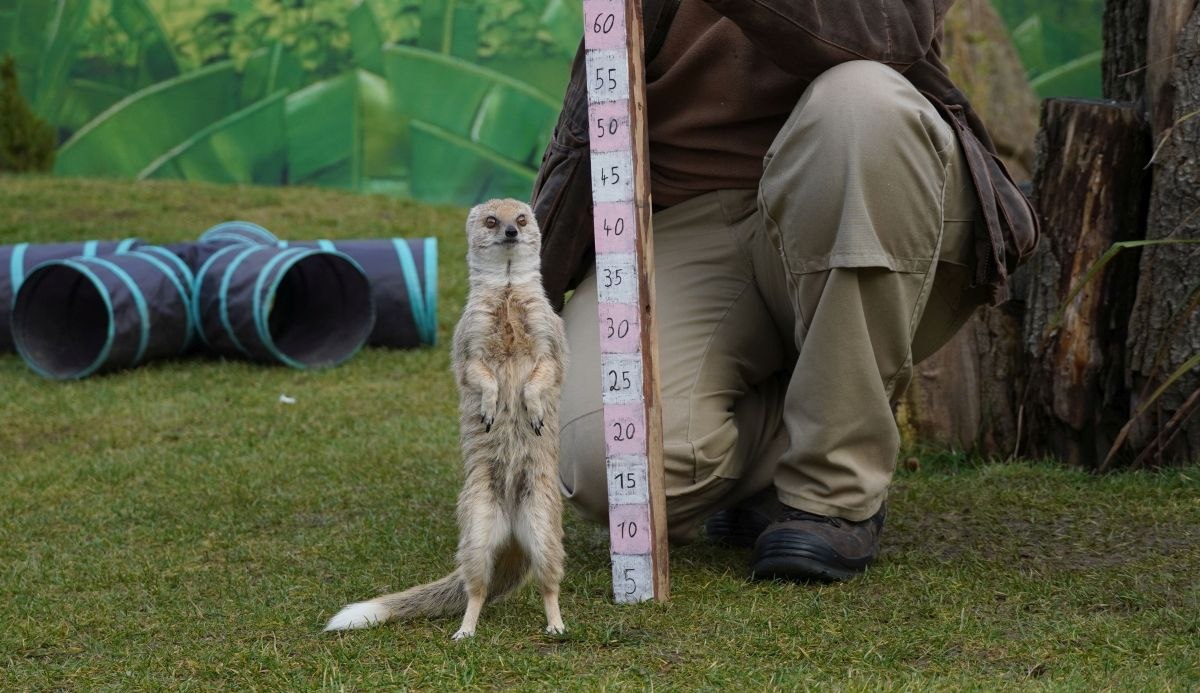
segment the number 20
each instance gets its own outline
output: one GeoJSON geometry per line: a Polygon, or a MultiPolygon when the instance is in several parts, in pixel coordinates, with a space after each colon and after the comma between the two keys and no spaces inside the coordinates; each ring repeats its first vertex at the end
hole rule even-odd
{"type": "Polygon", "coordinates": [[[636,432],[636,428],[634,423],[630,422],[623,425],[620,423],[613,423],[612,425],[616,430],[613,440],[617,442],[623,442],[628,440],[632,440],[636,432]]]}

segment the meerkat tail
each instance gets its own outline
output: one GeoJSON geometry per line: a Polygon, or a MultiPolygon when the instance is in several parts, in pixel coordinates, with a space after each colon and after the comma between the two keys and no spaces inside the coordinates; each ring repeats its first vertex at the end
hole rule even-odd
{"type": "Polygon", "coordinates": [[[457,571],[436,581],[414,587],[404,591],[385,595],[369,600],[347,605],[331,618],[325,627],[324,631],[337,631],[367,628],[396,620],[423,616],[430,617],[444,616],[462,613],[466,607],[467,599],[462,579],[457,571]]]}
{"type": "MultiPolygon", "coordinates": [[[[438,580],[402,591],[347,605],[331,618],[325,627],[324,631],[339,631],[369,628],[392,621],[418,617],[435,617],[463,614],[467,605],[467,595],[462,577],[458,570],[438,580]]],[[[521,552],[509,552],[501,556],[494,567],[488,593],[488,604],[498,601],[522,585],[529,574],[529,561],[521,552]]]]}

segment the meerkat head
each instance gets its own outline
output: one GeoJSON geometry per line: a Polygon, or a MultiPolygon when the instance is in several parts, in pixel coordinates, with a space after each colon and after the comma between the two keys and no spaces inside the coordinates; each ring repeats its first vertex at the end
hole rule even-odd
{"type": "Polygon", "coordinates": [[[468,215],[466,226],[468,245],[468,265],[473,276],[510,283],[516,283],[540,278],[540,254],[541,234],[532,210],[526,203],[513,199],[493,199],[475,206],[468,215]]]}

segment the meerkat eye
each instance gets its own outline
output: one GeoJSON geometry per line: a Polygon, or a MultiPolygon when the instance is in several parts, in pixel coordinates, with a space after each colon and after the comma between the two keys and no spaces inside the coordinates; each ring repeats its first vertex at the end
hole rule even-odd
{"type": "Polygon", "coordinates": [[[498,221],[497,217],[493,216],[488,216],[485,221],[485,226],[490,229],[494,228],[498,225],[498,221]]]}
{"type": "Polygon", "coordinates": [[[517,224],[522,227],[523,227],[527,224],[527,220],[526,216],[522,214],[517,217],[517,224]]]}

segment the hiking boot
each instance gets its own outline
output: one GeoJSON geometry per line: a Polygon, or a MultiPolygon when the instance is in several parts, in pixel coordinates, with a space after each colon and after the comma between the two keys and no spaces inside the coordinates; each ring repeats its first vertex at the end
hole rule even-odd
{"type": "Polygon", "coordinates": [[[736,506],[715,512],[705,522],[706,535],[712,543],[729,547],[742,548],[752,548],[760,535],[771,523],[773,518],[785,508],[778,500],[774,487],[769,487],[736,506]]]}
{"type": "Polygon", "coordinates": [[[770,579],[832,581],[846,580],[862,573],[877,556],[880,537],[887,511],[886,501],[874,516],[858,523],[839,518],[819,515],[796,509],[786,509],[759,535],[751,561],[751,579],[770,579]]]}

